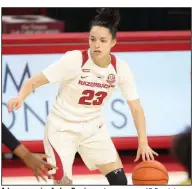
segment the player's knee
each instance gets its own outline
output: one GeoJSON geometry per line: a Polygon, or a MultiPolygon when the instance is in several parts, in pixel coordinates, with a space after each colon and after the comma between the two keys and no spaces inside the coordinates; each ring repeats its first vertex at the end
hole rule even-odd
{"type": "Polygon", "coordinates": [[[123,168],[119,168],[119,169],[113,171],[107,174],[106,177],[107,178],[110,185],[127,185],[128,183],[127,178],[126,176],[123,168]]]}

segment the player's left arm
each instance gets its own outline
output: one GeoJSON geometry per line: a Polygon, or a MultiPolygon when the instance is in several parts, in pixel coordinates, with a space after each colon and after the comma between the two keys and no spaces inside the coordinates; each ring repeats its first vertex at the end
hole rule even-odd
{"type": "Polygon", "coordinates": [[[133,119],[134,119],[134,123],[137,131],[138,137],[138,148],[136,157],[135,161],[138,161],[140,157],[141,155],[143,160],[143,161],[148,160],[154,160],[154,155],[159,155],[149,147],[148,142],[146,131],[146,123],[145,119],[144,112],[139,99],[137,99],[135,100],[127,101],[131,111],[133,119]]]}
{"type": "Polygon", "coordinates": [[[134,121],[135,125],[138,135],[138,143],[141,144],[148,144],[147,136],[146,131],[146,124],[145,119],[144,112],[139,99],[134,100],[128,101],[127,102],[130,108],[134,121]]]}
{"type": "Polygon", "coordinates": [[[118,72],[119,78],[119,86],[121,90],[122,94],[126,99],[131,111],[134,122],[138,135],[138,146],[137,155],[135,161],[136,161],[140,160],[139,159],[141,155],[144,162],[147,158],[147,160],[154,159],[154,155],[159,155],[151,149],[148,144],[148,141],[146,131],[146,124],[144,112],[141,104],[139,96],[137,92],[135,81],[133,74],[128,65],[126,62],[122,62],[122,63],[119,67],[119,74],[118,72]]]}

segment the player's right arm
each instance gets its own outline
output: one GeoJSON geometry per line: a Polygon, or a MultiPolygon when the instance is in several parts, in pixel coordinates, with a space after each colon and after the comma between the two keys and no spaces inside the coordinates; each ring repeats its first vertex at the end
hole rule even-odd
{"type": "Polygon", "coordinates": [[[43,73],[41,73],[37,75],[28,79],[21,88],[17,97],[13,98],[11,98],[8,102],[8,106],[7,104],[8,110],[8,112],[10,112],[14,110],[16,110],[20,108],[23,102],[26,98],[28,96],[37,88],[48,83],[49,83],[48,79],[45,77],[43,73]]]}
{"type": "Polygon", "coordinates": [[[76,74],[77,76],[78,71],[81,67],[82,57],[82,55],[80,51],[69,51],[63,56],[57,62],[52,64],[42,71],[42,72],[35,76],[28,79],[21,88],[17,97],[13,98],[8,101],[8,112],[19,109],[26,98],[28,96],[37,88],[48,83],[61,83],[62,81],[72,79],[76,74]]]}

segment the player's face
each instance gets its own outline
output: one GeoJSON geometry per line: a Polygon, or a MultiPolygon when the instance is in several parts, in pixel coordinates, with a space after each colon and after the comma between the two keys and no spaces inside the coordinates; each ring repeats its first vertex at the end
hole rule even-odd
{"type": "Polygon", "coordinates": [[[116,40],[114,39],[112,39],[112,35],[109,30],[109,29],[104,27],[98,26],[93,26],[90,32],[89,43],[91,53],[94,58],[100,58],[108,56],[110,52],[112,47],[116,44],[116,40]]]}

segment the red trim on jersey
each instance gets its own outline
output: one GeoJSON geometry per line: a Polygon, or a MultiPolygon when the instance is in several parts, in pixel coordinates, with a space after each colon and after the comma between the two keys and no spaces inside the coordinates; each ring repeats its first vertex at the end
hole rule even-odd
{"type": "Polygon", "coordinates": [[[55,158],[56,163],[56,167],[59,169],[56,169],[56,173],[54,175],[54,180],[61,180],[63,178],[64,174],[62,162],[58,154],[54,148],[51,144],[49,140],[49,142],[53,150],[55,158]]]}
{"type": "Polygon", "coordinates": [[[87,61],[88,59],[88,54],[87,50],[83,50],[85,51],[82,51],[82,61],[83,59],[82,64],[82,68],[87,61]]]}
{"type": "Polygon", "coordinates": [[[111,54],[110,53],[111,59],[111,63],[117,73],[116,64],[116,59],[115,55],[111,54]]]}

